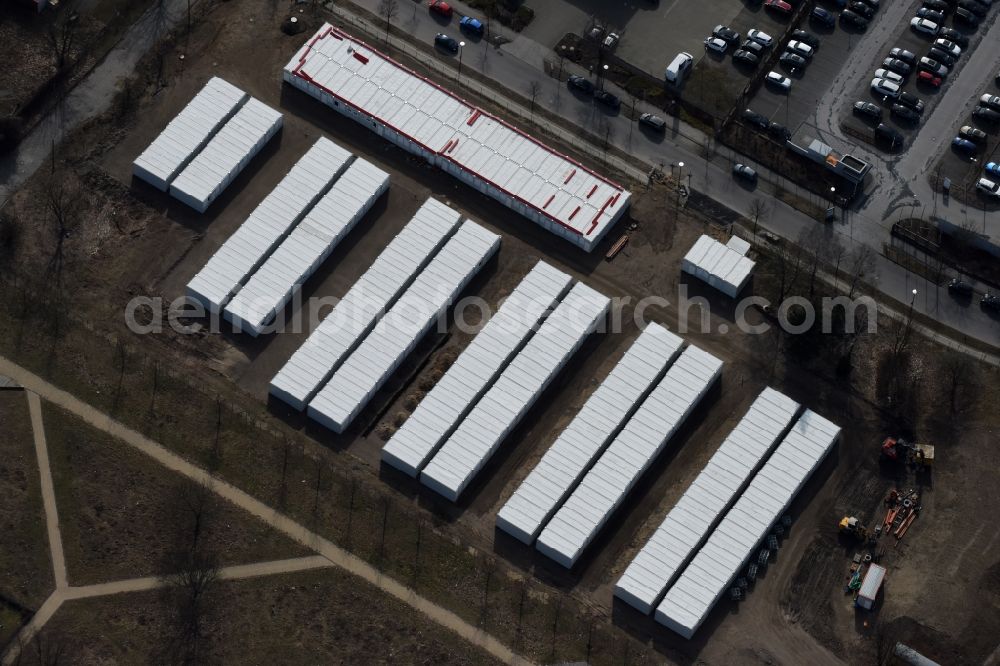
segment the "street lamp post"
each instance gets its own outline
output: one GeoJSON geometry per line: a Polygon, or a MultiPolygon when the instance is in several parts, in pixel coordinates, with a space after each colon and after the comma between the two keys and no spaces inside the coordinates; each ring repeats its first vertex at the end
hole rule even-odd
{"type": "Polygon", "coordinates": [[[680,183],[683,179],[683,172],[684,162],[679,160],[678,165],[677,177],[675,183],[675,189],[676,193],[675,202],[675,215],[679,210],[680,183]]]}
{"type": "Polygon", "coordinates": [[[602,73],[600,84],[600,89],[603,90],[604,88],[604,79],[606,77],[609,67],[606,63],[602,66],[601,75],[602,73]]]}
{"type": "Polygon", "coordinates": [[[465,43],[464,41],[459,41],[459,56],[458,79],[458,83],[461,83],[462,59],[465,43]]]}

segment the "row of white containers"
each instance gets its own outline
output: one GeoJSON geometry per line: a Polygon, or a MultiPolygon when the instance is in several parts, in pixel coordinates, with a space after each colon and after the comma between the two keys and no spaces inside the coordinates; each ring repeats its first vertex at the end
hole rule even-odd
{"type": "Polygon", "coordinates": [[[749,280],[755,263],[745,256],[750,247],[749,243],[735,236],[731,238],[729,244],[724,244],[706,235],[702,234],[682,260],[681,270],[698,278],[734,299],[749,280]]]}
{"type": "Polygon", "coordinates": [[[536,332],[454,431],[421,473],[421,482],[452,501],[456,501],[463,491],[486,464],[505,438],[515,427],[588,336],[596,329],[609,310],[611,300],[582,283],[577,283],[536,332]]]}
{"type": "Polygon", "coordinates": [[[655,613],[656,620],[686,638],[692,637],[717,601],[742,569],[761,542],[835,444],[840,435],[840,428],[814,412],[806,410],[785,437],[705,543],[667,592],[655,613]]]}
{"type": "Polygon", "coordinates": [[[669,368],[663,378],[647,397],[539,535],[536,546],[539,551],[568,569],[575,564],[589,545],[718,378],[722,368],[722,361],[690,344],[669,368]]]}
{"type": "Polygon", "coordinates": [[[187,285],[187,295],[203,304],[205,308],[214,313],[219,313],[234,295],[324,194],[347,167],[352,157],[351,153],[322,136],[296,163],[287,174],[215,253],[187,285]]]}
{"type": "Polygon", "coordinates": [[[433,199],[428,199],[398,235],[392,240],[328,315],[307,338],[270,382],[270,394],[300,411],[305,409],[315,395],[348,356],[368,334],[377,322],[428,264],[458,227],[461,217],[458,212],[433,199]]]}
{"type": "Polygon", "coordinates": [[[532,544],[545,523],[563,502],[595,459],[618,432],[653,387],[662,377],[682,346],[683,340],[659,325],[651,322],[630,347],[502,508],[495,519],[497,527],[528,545],[532,544]]]}
{"type": "Polygon", "coordinates": [[[499,248],[501,237],[470,221],[465,221],[368,335],[333,374],[325,386],[315,395],[308,407],[310,417],[337,433],[343,432],[388,378],[399,366],[453,300],[499,248]]]}
{"type": "Polygon", "coordinates": [[[255,336],[259,335],[287,304],[295,293],[329,256],[341,241],[369,211],[389,186],[389,174],[358,157],[290,233],[225,308],[225,317],[241,330],[255,336]]]}
{"type": "Polygon", "coordinates": [[[631,562],[616,585],[614,595],[645,614],[651,613],[667,588],[701,545],[722,516],[729,508],[792,424],[799,411],[799,404],[771,388],[766,387],[667,515],[663,522],[631,562]]]}
{"type": "Polygon", "coordinates": [[[494,314],[383,448],[381,460],[412,477],[416,477],[446,438],[494,382],[500,373],[523,346],[540,321],[558,302],[570,287],[572,278],[540,260],[505,300],[499,310],[494,314]]]}

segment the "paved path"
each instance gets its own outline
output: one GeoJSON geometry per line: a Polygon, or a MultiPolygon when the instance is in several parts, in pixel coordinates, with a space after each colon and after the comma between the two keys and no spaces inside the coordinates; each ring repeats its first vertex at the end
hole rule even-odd
{"type": "Polygon", "coordinates": [[[392,578],[385,575],[373,566],[234,486],[213,476],[205,470],[189,462],[138,432],[124,425],[72,395],[5,358],[0,357],[0,373],[10,377],[49,402],[68,411],[92,426],[119,439],[167,468],[201,484],[229,502],[255,516],[277,530],[313,550],[331,563],[353,574],[412,607],[440,625],[454,632],[472,644],[485,650],[504,663],[513,664],[529,663],[491,635],[470,624],[454,613],[419,595],[412,589],[392,578]]]}
{"type": "Polygon", "coordinates": [[[68,587],[67,573],[59,523],[58,513],[47,448],[39,396],[34,392],[26,391],[41,482],[41,491],[46,520],[47,533],[54,572],[56,589],[68,587]]]}

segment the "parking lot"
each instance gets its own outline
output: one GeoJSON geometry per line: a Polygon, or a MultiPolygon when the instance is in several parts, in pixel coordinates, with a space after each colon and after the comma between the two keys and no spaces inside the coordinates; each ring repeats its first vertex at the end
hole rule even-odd
{"type": "MultiPolygon", "coordinates": [[[[985,173],[985,166],[991,162],[1000,162],[1000,124],[984,122],[973,117],[971,111],[956,120],[947,141],[943,143],[944,151],[937,163],[931,176],[932,184],[936,189],[940,189],[940,183],[945,178],[952,180],[951,191],[953,196],[985,210],[1000,210],[1000,198],[989,196],[975,189],[976,182],[984,177],[994,182],[1000,182],[1000,176],[985,173]],[[986,134],[986,138],[978,143],[978,149],[971,155],[952,146],[950,142],[951,138],[958,135],[962,126],[970,126],[983,130],[986,134]]],[[[981,94],[1000,95],[1000,88],[993,79],[996,73],[992,73],[981,89],[981,94]]],[[[971,108],[975,108],[979,95],[977,95],[971,108]]]]}

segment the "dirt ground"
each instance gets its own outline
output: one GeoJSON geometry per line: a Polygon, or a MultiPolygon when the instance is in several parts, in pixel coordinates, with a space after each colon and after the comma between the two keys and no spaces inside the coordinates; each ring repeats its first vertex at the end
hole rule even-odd
{"type": "MultiPolygon", "coordinates": [[[[218,582],[206,594],[205,637],[199,650],[202,663],[272,664],[276,663],[470,665],[498,663],[491,656],[474,648],[368,584],[332,569],[254,579],[218,582]]],[[[173,616],[169,593],[157,591],[68,602],[46,628],[43,638],[51,645],[56,644],[79,665],[119,663],[169,663],[164,653],[172,638],[173,616]]]]}
{"type": "Polygon", "coordinates": [[[70,584],[76,586],[130,578],[171,573],[172,553],[188,541],[196,526],[205,532],[208,547],[217,554],[221,566],[303,556],[312,552],[210,494],[203,495],[195,484],[162,469],[156,463],[57,408],[46,406],[43,413],[70,584]]]}
{"type": "MultiPolygon", "coordinates": [[[[870,661],[882,636],[894,631],[916,647],[925,639],[929,657],[980,661],[995,649],[989,623],[1000,617],[997,584],[1000,562],[988,511],[997,491],[996,454],[990,443],[997,419],[986,407],[1000,385],[997,375],[981,368],[962,376],[958,411],[940,398],[951,382],[947,356],[925,342],[913,341],[907,357],[906,410],[888,409],[883,358],[893,330],[854,338],[847,376],[835,372],[831,356],[809,355],[777,335],[750,336],[735,330],[733,303],[679,276],[679,260],[708,223],[695,211],[679,211],[671,189],[637,187],[630,221],[638,224],[626,249],[611,263],[602,259],[608,243],[589,256],[385,143],[302,94],[280,85],[279,69],[303,39],[282,36],[275,21],[233,21],[245,8],[223,3],[194,31],[184,61],[168,57],[167,87],[114,120],[97,124],[72,147],[73,173],[63,183],[81,193],[81,218],[60,254],[67,303],[100,334],[122,336],[121,311],[131,295],[178,297],[189,279],[320,134],[328,136],[393,174],[389,194],[344,242],[303,290],[304,296],[340,296],[428,195],[434,195],[504,236],[501,251],[466,291],[495,304],[541,257],[610,296],[633,299],[623,310],[629,322],[638,298],[658,294],[670,302],[647,309],[646,316],[677,331],[685,310],[677,291],[682,286],[712,305],[707,330],[689,330],[683,337],[726,361],[722,379],[634,491],[578,567],[567,573],[525,548],[496,537],[493,522],[498,509],[639,332],[631,322],[618,334],[594,335],[512,434],[457,507],[448,504],[379,466],[380,437],[435,371],[467,345],[469,337],[451,332],[425,340],[345,434],[338,437],[267,401],[266,383],[308,332],[250,340],[230,335],[162,336],[129,339],[147,355],[144,373],[122,396],[129,405],[148,391],[149,365],[159,358],[182,380],[268,410],[279,437],[303,436],[320,459],[360,471],[386,492],[386,499],[373,495],[361,510],[377,516],[382,502],[399,504],[427,519],[458,545],[492,555],[541,584],[541,595],[569,594],[670,661],[720,663],[810,663],[870,661]],[[772,565],[743,604],[721,603],[693,641],[685,641],[612,601],[610,589],[630,559],[764,386],[771,385],[843,426],[842,443],[792,506],[793,525],[772,565]],[[285,128],[203,217],[130,178],[130,162],[211,74],[222,76],[285,112],[285,128]],[[844,511],[875,516],[883,493],[897,480],[876,465],[878,441],[901,428],[938,446],[939,458],[931,486],[924,488],[924,511],[904,541],[886,559],[890,569],[884,603],[875,616],[857,616],[842,591],[850,559],[834,528],[844,511]]],[[[53,262],[53,227],[39,177],[14,202],[19,217],[38,221],[26,229],[18,265],[43,271],[53,262]]],[[[192,458],[200,454],[170,427],[177,415],[159,413],[143,427],[192,458]]],[[[748,293],[774,295],[775,267],[762,262],[748,293]]],[[[273,474],[263,469],[245,474],[254,494],[269,494],[273,474]]],[[[288,475],[306,485],[315,474],[319,502],[322,475],[306,464],[288,475]]],[[[380,551],[370,533],[352,545],[367,556],[380,551]]],[[[280,461],[280,451],[254,462],[260,469],[280,461]]],[[[516,607],[516,582],[500,587],[516,607]]],[[[343,516],[331,507],[328,520],[339,530],[343,516]]],[[[195,433],[205,417],[193,414],[188,425],[195,433]]],[[[95,363],[115,365],[114,353],[104,353],[95,363]]],[[[104,390],[95,374],[85,391],[104,390]]],[[[798,276],[796,294],[807,290],[805,275],[798,276]]],[[[344,498],[347,486],[340,483],[330,493],[344,498]]],[[[393,511],[397,521],[413,514],[393,511]]],[[[475,614],[474,602],[461,615],[475,614]]],[[[697,324],[697,306],[688,317],[697,324]]]]}

